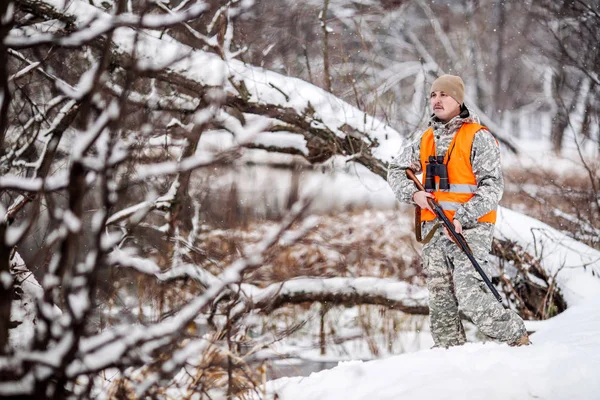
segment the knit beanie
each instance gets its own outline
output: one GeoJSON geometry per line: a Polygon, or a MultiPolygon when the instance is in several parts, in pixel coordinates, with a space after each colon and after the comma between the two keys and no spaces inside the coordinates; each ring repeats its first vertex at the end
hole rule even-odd
{"type": "Polygon", "coordinates": [[[464,102],[464,84],[461,78],[457,76],[445,74],[436,79],[433,83],[431,89],[430,93],[438,91],[442,91],[453,98],[462,106],[464,102]]]}

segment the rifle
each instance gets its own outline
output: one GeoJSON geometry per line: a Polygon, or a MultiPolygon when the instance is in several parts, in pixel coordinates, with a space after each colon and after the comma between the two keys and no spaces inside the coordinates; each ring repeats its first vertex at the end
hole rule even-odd
{"type": "MultiPolygon", "coordinates": [[[[453,224],[444,213],[440,205],[433,198],[427,198],[428,203],[438,218],[439,218],[450,233],[451,237],[466,255],[485,283],[497,300],[498,302],[502,303],[502,298],[473,255],[463,235],[456,232],[453,224]]],[[[426,190],[410,168],[409,167],[406,171],[407,177],[413,181],[419,190],[424,191],[426,190]]]]}

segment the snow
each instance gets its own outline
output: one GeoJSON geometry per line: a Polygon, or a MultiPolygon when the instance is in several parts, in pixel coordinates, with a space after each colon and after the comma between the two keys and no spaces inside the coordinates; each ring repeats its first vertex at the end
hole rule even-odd
{"type": "Polygon", "coordinates": [[[276,392],[281,400],[310,399],[346,400],[373,399],[383,400],[392,399],[535,399],[595,399],[600,391],[600,382],[597,378],[597,372],[600,365],[600,310],[597,306],[600,297],[591,297],[581,304],[546,322],[541,330],[532,336],[533,346],[513,348],[504,344],[490,343],[474,343],[448,349],[432,349],[369,362],[353,361],[341,363],[335,368],[306,377],[284,378],[268,383],[269,400],[276,392]]]}
{"type": "Polygon", "coordinates": [[[179,162],[170,162],[156,163],[145,166],[143,170],[138,171],[137,178],[139,180],[143,180],[147,178],[162,175],[174,174],[180,172],[186,171],[212,165],[218,161],[218,158],[209,154],[197,154],[194,156],[189,157],[179,162]]]}
{"type": "Polygon", "coordinates": [[[83,157],[85,153],[92,145],[104,130],[109,122],[119,117],[119,106],[117,102],[113,100],[103,112],[94,122],[92,126],[90,126],[88,130],[77,135],[72,147],[72,159],[78,161],[83,157]]]}
{"type": "Polygon", "coordinates": [[[67,209],[63,214],[62,216],[65,224],[69,230],[70,232],[77,233],[81,230],[82,225],[80,220],[72,211],[67,209]]]}
{"type": "Polygon", "coordinates": [[[87,311],[88,311],[91,305],[87,291],[88,290],[83,290],[77,293],[69,295],[69,304],[72,311],[74,317],[78,320],[82,319],[87,311]]]}
{"type": "Polygon", "coordinates": [[[92,67],[82,74],[76,88],[74,88],[63,81],[59,80],[56,84],[58,88],[70,98],[80,100],[86,95],[93,89],[94,79],[95,76],[99,67],[99,64],[95,63],[92,67]]]}
{"type": "Polygon", "coordinates": [[[589,141],[582,143],[571,138],[565,138],[561,155],[554,154],[550,141],[543,138],[537,138],[526,138],[518,140],[518,148],[527,150],[517,154],[506,152],[502,152],[502,164],[506,166],[510,165],[512,170],[519,170],[526,174],[531,168],[535,171],[543,171],[549,174],[553,173],[560,176],[570,173],[582,172],[582,165],[581,156],[591,166],[597,164],[600,153],[596,143],[589,141]]]}
{"type": "MultiPolygon", "coordinates": [[[[220,87],[224,85],[226,91],[237,96],[238,92],[232,82],[238,86],[243,82],[249,93],[249,102],[264,105],[271,105],[294,110],[302,115],[310,109],[314,110],[312,117],[306,117],[314,127],[326,127],[339,137],[343,138],[347,135],[363,135],[363,140],[376,139],[379,143],[373,150],[374,156],[388,162],[397,152],[402,142],[399,133],[383,122],[363,112],[322,89],[300,79],[289,77],[233,59],[224,60],[214,54],[193,49],[178,42],[167,34],[149,31],[137,31],[123,27],[115,30],[112,38],[118,52],[130,54],[134,51],[146,68],[152,68],[158,61],[155,54],[161,53],[160,60],[178,60],[169,67],[175,72],[206,86],[220,87]]],[[[76,17],[78,25],[82,26],[89,22],[91,26],[75,35],[61,39],[61,43],[73,45],[105,32],[111,27],[127,21],[128,15],[113,17],[82,1],[73,1],[68,4],[65,13],[76,17]]],[[[192,6],[190,10],[173,15],[161,15],[163,25],[187,18],[192,14],[201,12],[201,6],[192,6]]],[[[33,38],[24,38],[10,35],[6,40],[10,45],[31,42],[33,38]]],[[[59,9],[65,9],[62,0],[46,0],[45,2],[59,9]]],[[[153,25],[155,16],[144,16],[143,23],[147,26],[153,25]]],[[[36,40],[49,40],[54,35],[37,35],[36,40]]]]}
{"type": "Polygon", "coordinates": [[[25,178],[17,176],[3,175],[5,176],[0,176],[0,188],[4,189],[13,188],[21,190],[30,192],[39,191],[42,187],[43,181],[39,178],[25,178]]]}
{"type": "Polygon", "coordinates": [[[41,62],[35,62],[27,66],[18,72],[10,76],[8,80],[9,82],[15,79],[17,79],[25,75],[34,69],[41,65],[41,62]]]}
{"type": "Polygon", "coordinates": [[[11,1],[11,3],[9,3],[6,9],[4,14],[0,17],[0,21],[2,25],[7,25],[12,21],[14,13],[14,5],[11,1]]]}
{"type": "Polygon", "coordinates": [[[251,296],[251,300],[255,302],[263,301],[267,300],[277,294],[286,296],[290,296],[296,293],[305,293],[322,294],[326,293],[357,294],[375,296],[380,296],[390,300],[402,301],[409,306],[417,306],[426,304],[428,296],[427,290],[423,288],[400,281],[396,279],[385,279],[373,277],[363,277],[351,278],[336,277],[327,279],[311,278],[299,278],[280,283],[275,283],[261,290],[246,294],[251,296]]]}
{"type": "Polygon", "coordinates": [[[531,335],[532,346],[516,348],[494,342],[472,343],[448,349],[423,350],[368,362],[356,361],[341,362],[335,368],[312,374],[308,377],[283,378],[267,383],[267,399],[278,398],[284,400],[307,399],[350,400],[369,399],[482,399],[521,399],[532,398],[555,399],[590,399],[599,397],[600,387],[597,372],[600,366],[600,252],[572,239],[543,223],[519,213],[500,207],[495,236],[514,241],[541,258],[542,264],[550,276],[556,276],[556,282],[570,308],[550,320],[526,324],[536,332],[531,335]]]}
{"type": "Polygon", "coordinates": [[[299,150],[304,155],[308,156],[309,151],[306,145],[306,141],[303,135],[286,132],[279,132],[275,133],[263,133],[259,134],[254,138],[253,143],[266,147],[285,148],[290,148],[299,150]]]}
{"type": "MultiPolygon", "coordinates": [[[[300,197],[314,197],[310,207],[311,212],[326,214],[339,211],[367,208],[388,210],[396,207],[397,202],[387,182],[374,174],[362,165],[355,163],[347,163],[347,157],[334,156],[325,164],[313,170],[302,170],[297,177],[300,197]]],[[[290,193],[293,171],[269,168],[268,164],[272,163],[308,165],[305,161],[287,154],[272,153],[261,149],[247,149],[239,161],[248,163],[244,167],[224,172],[216,179],[201,182],[216,190],[227,189],[235,185],[241,200],[245,204],[252,204],[254,214],[267,213],[267,208],[285,204],[290,193]]],[[[202,134],[197,152],[205,152],[224,149],[230,146],[230,140],[220,140],[226,136],[213,131],[202,134]]],[[[192,182],[192,191],[200,193],[203,187],[192,182]]],[[[255,141],[261,137],[257,134],[255,141]]]]}
{"type": "Polygon", "coordinates": [[[537,220],[506,208],[500,207],[496,227],[495,236],[502,239],[507,239],[517,242],[527,251],[541,258],[541,262],[549,276],[556,276],[557,283],[568,306],[575,305],[586,299],[600,292],[600,252],[571,238],[551,227],[537,220]]]}
{"type": "Polygon", "coordinates": [[[156,274],[160,273],[160,267],[152,261],[148,259],[132,257],[125,252],[119,249],[115,249],[108,257],[108,263],[112,265],[116,265],[130,267],[135,269],[145,274],[156,274]]]}
{"type": "Polygon", "coordinates": [[[106,225],[114,224],[128,218],[137,219],[136,216],[142,217],[146,215],[148,211],[156,207],[167,206],[172,201],[176,191],[177,185],[174,183],[169,190],[167,194],[159,197],[154,196],[154,198],[150,195],[147,197],[150,199],[126,208],[114,213],[106,220],[106,225]]]}
{"type": "Polygon", "coordinates": [[[29,228],[29,223],[21,223],[21,224],[8,227],[5,233],[5,238],[4,238],[6,246],[15,246],[24,236],[27,232],[29,228]]]}
{"type": "Polygon", "coordinates": [[[13,280],[12,276],[9,272],[5,271],[1,271],[3,272],[0,272],[0,283],[2,286],[4,290],[6,290],[10,288],[12,284],[13,280]]]}
{"type": "Polygon", "coordinates": [[[18,301],[13,301],[11,307],[11,321],[19,325],[10,331],[9,339],[11,348],[16,349],[24,349],[28,347],[33,338],[34,332],[34,320],[36,316],[36,305],[37,299],[42,297],[43,293],[43,289],[37,281],[31,272],[24,268],[25,264],[18,252],[15,252],[13,259],[11,261],[11,268],[22,291],[21,297],[18,301]]]}

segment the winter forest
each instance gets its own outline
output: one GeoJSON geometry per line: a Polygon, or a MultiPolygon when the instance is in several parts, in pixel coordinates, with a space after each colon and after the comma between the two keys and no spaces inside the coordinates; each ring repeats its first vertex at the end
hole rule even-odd
{"type": "Polygon", "coordinates": [[[303,0],[1,0],[0,11],[0,397],[28,399],[370,399],[600,399],[600,323],[600,0],[303,0]],[[465,104],[495,136],[501,149],[504,188],[489,259],[495,272],[490,277],[505,306],[523,317],[533,345],[515,348],[489,339],[464,317],[467,345],[432,350],[426,279],[414,230],[414,206],[398,202],[386,180],[390,160],[428,128],[430,84],[442,74],[460,75],[465,83],[465,104]]]}

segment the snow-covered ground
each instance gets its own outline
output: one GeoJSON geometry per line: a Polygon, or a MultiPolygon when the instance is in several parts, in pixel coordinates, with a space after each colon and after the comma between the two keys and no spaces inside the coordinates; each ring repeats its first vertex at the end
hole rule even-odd
{"type": "Polygon", "coordinates": [[[600,382],[598,375],[600,358],[600,297],[591,297],[581,304],[540,325],[539,331],[532,335],[533,346],[512,348],[504,344],[490,343],[472,343],[446,350],[442,349],[426,350],[369,362],[353,361],[341,363],[336,368],[312,374],[308,377],[284,378],[268,383],[268,391],[272,395],[276,392],[281,400],[312,399],[344,400],[429,399],[600,399],[600,382]]]}
{"type": "Polygon", "coordinates": [[[531,337],[534,344],[528,347],[515,348],[493,342],[468,344],[450,349],[428,349],[372,361],[345,361],[332,369],[314,373],[307,377],[283,378],[267,383],[265,398],[286,400],[353,399],[511,399],[600,399],[600,381],[597,377],[600,364],[600,252],[579,243],[541,222],[510,210],[501,209],[497,227],[497,236],[515,241],[539,256],[548,273],[556,275],[557,283],[569,306],[566,311],[547,321],[528,323],[528,329],[535,332],[531,337]]]}

